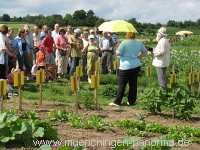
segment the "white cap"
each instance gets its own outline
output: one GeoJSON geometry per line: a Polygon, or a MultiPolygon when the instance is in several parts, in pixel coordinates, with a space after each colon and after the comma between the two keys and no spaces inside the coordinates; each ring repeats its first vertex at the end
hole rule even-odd
{"type": "Polygon", "coordinates": [[[74,31],[74,33],[81,33],[81,30],[78,28],[77,27],[74,31]]]}
{"type": "Polygon", "coordinates": [[[161,27],[158,31],[158,33],[163,34],[161,35],[166,35],[166,28],[165,27],[161,27]]]}
{"type": "Polygon", "coordinates": [[[91,33],[95,32],[94,29],[90,29],[89,33],[90,32],[91,33]]]}

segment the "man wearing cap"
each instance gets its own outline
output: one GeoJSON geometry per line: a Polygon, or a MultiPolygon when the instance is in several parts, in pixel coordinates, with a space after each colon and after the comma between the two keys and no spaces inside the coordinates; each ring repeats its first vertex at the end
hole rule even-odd
{"type": "Polygon", "coordinates": [[[76,68],[79,64],[79,62],[81,58],[81,53],[83,46],[83,42],[80,37],[81,33],[81,30],[79,29],[75,29],[74,32],[74,36],[71,37],[71,41],[69,41],[69,42],[71,46],[71,65],[70,72],[70,76],[73,75],[76,70],[76,68]]]}
{"type": "Polygon", "coordinates": [[[166,28],[165,27],[161,27],[158,31],[156,39],[157,43],[158,42],[156,47],[153,50],[153,54],[154,56],[152,65],[156,67],[158,81],[161,88],[166,89],[167,85],[166,78],[166,70],[169,65],[170,61],[170,46],[169,39],[167,39],[166,30],[166,28]]]}

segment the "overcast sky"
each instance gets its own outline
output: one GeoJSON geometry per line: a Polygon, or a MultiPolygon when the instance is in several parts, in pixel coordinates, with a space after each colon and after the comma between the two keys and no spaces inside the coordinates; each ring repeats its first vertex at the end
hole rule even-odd
{"type": "Polygon", "coordinates": [[[0,0],[0,15],[7,13],[13,16],[23,16],[28,14],[33,15],[43,14],[44,15],[57,14],[61,14],[63,15],[67,13],[73,13],[74,10],[81,9],[87,10],[92,9],[96,15],[102,17],[106,19],[124,19],[135,18],[141,22],[150,22],[154,23],[158,22],[165,23],[169,20],[176,20],[180,21],[189,20],[197,20],[200,16],[200,0],[0,0]]]}

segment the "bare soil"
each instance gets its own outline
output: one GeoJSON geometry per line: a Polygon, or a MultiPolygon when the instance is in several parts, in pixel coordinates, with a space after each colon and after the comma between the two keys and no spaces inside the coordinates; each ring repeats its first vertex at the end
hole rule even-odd
{"type": "MultiPolygon", "coordinates": [[[[88,150],[110,150],[112,145],[116,142],[125,138],[126,137],[125,131],[118,128],[112,128],[102,132],[97,132],[96,130],[76,129],[71,127],[67,123],[63,123],[57,122],[55,127],[58,131],[60,137],[60,141],[63,145],[66,144],[71,144],[70,142],[74,142],[73,144],[77,144],[78,141],[81,142],[89,143],[90,146],[86,146],[88,150]]],[[[196,118],[190,121],[184,121],[175,119],[171,119],[168,114],[156,115],[149,114],[142,110],[137,110],[126,106],[118,107],[105,106],[102,110],[87,110],[83,108],[77,111],[79,114],[85,117],[93,115],[98,115],[104,117],[106,121],[110,123],[114,121],[128,119],[137,119],[140,113],[145,116],[145,120],[151,122],[156,122],[167,126],[182,125],[189,125],[195,127],[200,127],[200,119],[196,118]]],[[[54,102],[44,101],[41,107],[35,102],[24,100],[23,103],[23,112],[26,111],[35,110],[38,114],[41,119],[44,119],[48,117],[48,112],[55,110],[64,109],[68,111],[75,111],[75,108],[73,104],[66,104],[59,102],[54,102]]],[[[13,110],[16,110],[18,105],[14,100],[8,100],[4,105],[5,108],[13,110]]],[[[173,149],[190,150],[200,150],[200,144],[192,144],[188,147],[175,148],[173,149]]],[[[135,147],[134,149],[139,149],[139,147],[135,147]]]]}

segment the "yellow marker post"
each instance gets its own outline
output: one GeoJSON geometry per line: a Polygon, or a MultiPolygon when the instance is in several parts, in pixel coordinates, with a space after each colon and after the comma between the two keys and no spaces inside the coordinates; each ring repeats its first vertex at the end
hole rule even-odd
{"type": "Polygon", "coordinates": [[[39,91],[40,95],[40,99],[39,104],[41,107],[42,103],[42,86],[45,81],[45,73],[44,69],[41,69],[37,71],[36,74],[36,84],[39,85],[39,89],[40,93],[39,91]]]}
{"type": "Polygon", "coordinates": [[[198,94],[196,95],[200,96],[200,71],[198,71],[197,74],[198,87],[198,94]]]}
{"type": "Polygon", "coordinates": [[[77,113],[79,108],[80,108],[79,101],[77,95],[78,97],[78,84],[76,74],[70,77],[71,87],[72,92],[75,94],[76,98],[76,102],[75,107],[77,113]]]}
{"type": "Polygon", "coordinates": [[[14,73],[14,87],[18,87],[19,101],[19,111],[22,111],[22,94],[21,89],[24,84],[24,71],[17,71],[15,72],[14,73]]]}
{"type": "Polygon", "coordinates": [[[99,109],[99,105],[97,97],[97,89],[99,88],[100,82],[100,78],[99,74],[94,74],[96,75],[92,75],[91,78],[91,88],[94,89],[94,98],[96,105],[96,109],[99,109]]]}
{"type": "Polygon", "coordinates": [[[176,83],[176,73],[174,71],[170,76],[170,88],[172,88],[176,83]]]}
{"type": "Polygon", "coordinates": [[[76,68],[76,72],[75,75],[76,73],[77,83],[77,88],[79,92],[80,89],[80,79],[81,73],[80,66],[77,66],[76,68]]]}
{"type": "Polygon", "coordinates": [[[7,93],[7,80],[2,80],[4,79],[0,80],[0,92],[1,102],[1,106],[0,109],[2,113],[3,111],[3,109],[4,105],[3,107],[4,102],[4,98],[3,98],[7,93]]]}
{"type": "Polygon", "coordinates": [[[151,77],[151,67],[152,66],[148,65],[146,71],[146,73],[147,77],[151,77]]]}
{"type": "Polygon", "coordinates": [[[188,85],[190,85],[191,87],[192,83],[192,73],[190,72],[188,76],[188,85]]]}

